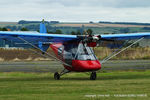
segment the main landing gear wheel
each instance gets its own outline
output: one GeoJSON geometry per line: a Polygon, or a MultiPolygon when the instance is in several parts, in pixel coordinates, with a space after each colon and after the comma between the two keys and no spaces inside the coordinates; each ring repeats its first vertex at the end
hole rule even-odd
{"type": "Polygon", "coordinates": [[[90,80],[96,80],[97,74],[96,76],[96,72],[92,72],[90,76],[90,80]]]}
{"type": "Polygon", "coordinates": [[[72,72],[66,69],[63,70],[59,73],[57,72],[54,73],[54,78],[55,80],[59,80],[61,78],[59,77],[67,73],[72,72]]]}
{"type": "Polygon", "coordinates": [[[54,73],[54,78],[55,80],[59,80],[60,78],[60,74],[57,72],[54,73]]]}

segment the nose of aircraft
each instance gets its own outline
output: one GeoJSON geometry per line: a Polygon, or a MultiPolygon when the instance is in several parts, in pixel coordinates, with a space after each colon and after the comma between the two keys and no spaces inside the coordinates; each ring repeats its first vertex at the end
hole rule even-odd
{"type": "Polygon", "coordinates": [[[73,60],[72,63],[73,69],[76,71],[82,72],[89,71],[95,71],[101,69],[101,65],[99,61],[97,60],[85,60],[87,61],[79,60],[73,60]]]}

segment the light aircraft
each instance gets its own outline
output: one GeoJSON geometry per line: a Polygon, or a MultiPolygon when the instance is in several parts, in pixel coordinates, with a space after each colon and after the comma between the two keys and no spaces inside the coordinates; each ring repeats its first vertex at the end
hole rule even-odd
{"type": "Polygon", "coordinates": [[[54,78],[57,80],[59,80],[61,76],[67,73],[72,72],[91,72],[90,78],[91,80],[95,80],[97,76],[95,72],[101,69],[102,62],[103,63],[116,55],[120,53],[126,49],[130,47],[136,43],[141,41],[143,39],[149,39],[150,37],[150,33],[139,33],[121,34],[93,35],[71,35],[51,34],[47,34],[46,28],[44,22],[41,22],[40,27],[40,32],[35,33],[33,32],[22,32],[4,31],[0,31],[0,39],[4,39],[5,40],[10,41],[10,40],[16,43],[25,43],[33,47],[34,48],[39,50],[44,54],[48,55],[58,61],[62,63],[64,67],[64,70],[59,73],[57,72],[54,73],[54,78]],[[106,41],[115,41],[132,40],[136,40],[135,42],[122,49],[114,53],[110,56],[105,59],[101,62],[97,59],[92,48],[92,47],[96,47],[99,42],[106,41]],[[52,49],[56,56],[53,56],[48,53],[47,50],[49,47],[52,48],[52,49]]]}

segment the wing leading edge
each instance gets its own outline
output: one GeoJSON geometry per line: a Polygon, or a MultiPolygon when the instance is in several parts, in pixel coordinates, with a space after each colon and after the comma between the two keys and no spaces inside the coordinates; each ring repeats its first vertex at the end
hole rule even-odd
{"type": "Polygon", "coordinates": [[[78,39],[76,35],[68,35],[52,34],[44,34],[36,32],[37,33],[31,32],[12,32],[8,31],[4,32],[5,31],[0,31],[0,39],[9,40],[13,41],[14,42],[21,42],[21,40],[17,39],[19,38],[17,37],[22,38],[27,41],[31,43],[32,43],[36,44],[34,43],[45,42],[64,42],[72,40],[76,40],[78,39]]]}
{"type": "Polygon", "coordinates": [[[101,35],[101,38],[105,39],[118,40],[128,40],[139,39],[143,37],[145,38],[143,39],[150,39],[150,32],[146,32],[148,33],[137,33],[123,34],[115,34],[105,35],[101,35]]]}

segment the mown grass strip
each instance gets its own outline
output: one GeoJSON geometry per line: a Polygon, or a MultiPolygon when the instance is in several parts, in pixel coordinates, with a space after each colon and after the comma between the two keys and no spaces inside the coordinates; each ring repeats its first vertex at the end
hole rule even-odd
{"type": "Polygon", "coordinates": [[[53,74],[51,73],[21,73],[17,72],[7,73],[0,73],[0,100],[78,100],[106,100],[104,99],[111,100],[122,100],[126,99],[133,100],[139,100],[141,99],[146,100],[150,99],[150,91],[149,87],[150,81],[150,71],[148,70],[146,71],[141,72],[133,71],[125,71],[120,72],[118,71],[114,72],[98,73],[98,79],[94,81],[89,80],[89,75],[82,73],[73,73],[67,74],[62,77],[61,76],[61,80],[54,80],[53,78],[53,74]],[[115,97],[116,94],[122,94],[127,95],[135,94],[133,95],[141,94],[145,94],[148,96],[144,97],[115,97]],[[105,95],[107,94],[111,95],[109,96],[111,97],[87,97],[84,95],[97,95],[95,96],[101,95],[105,95]]]}

